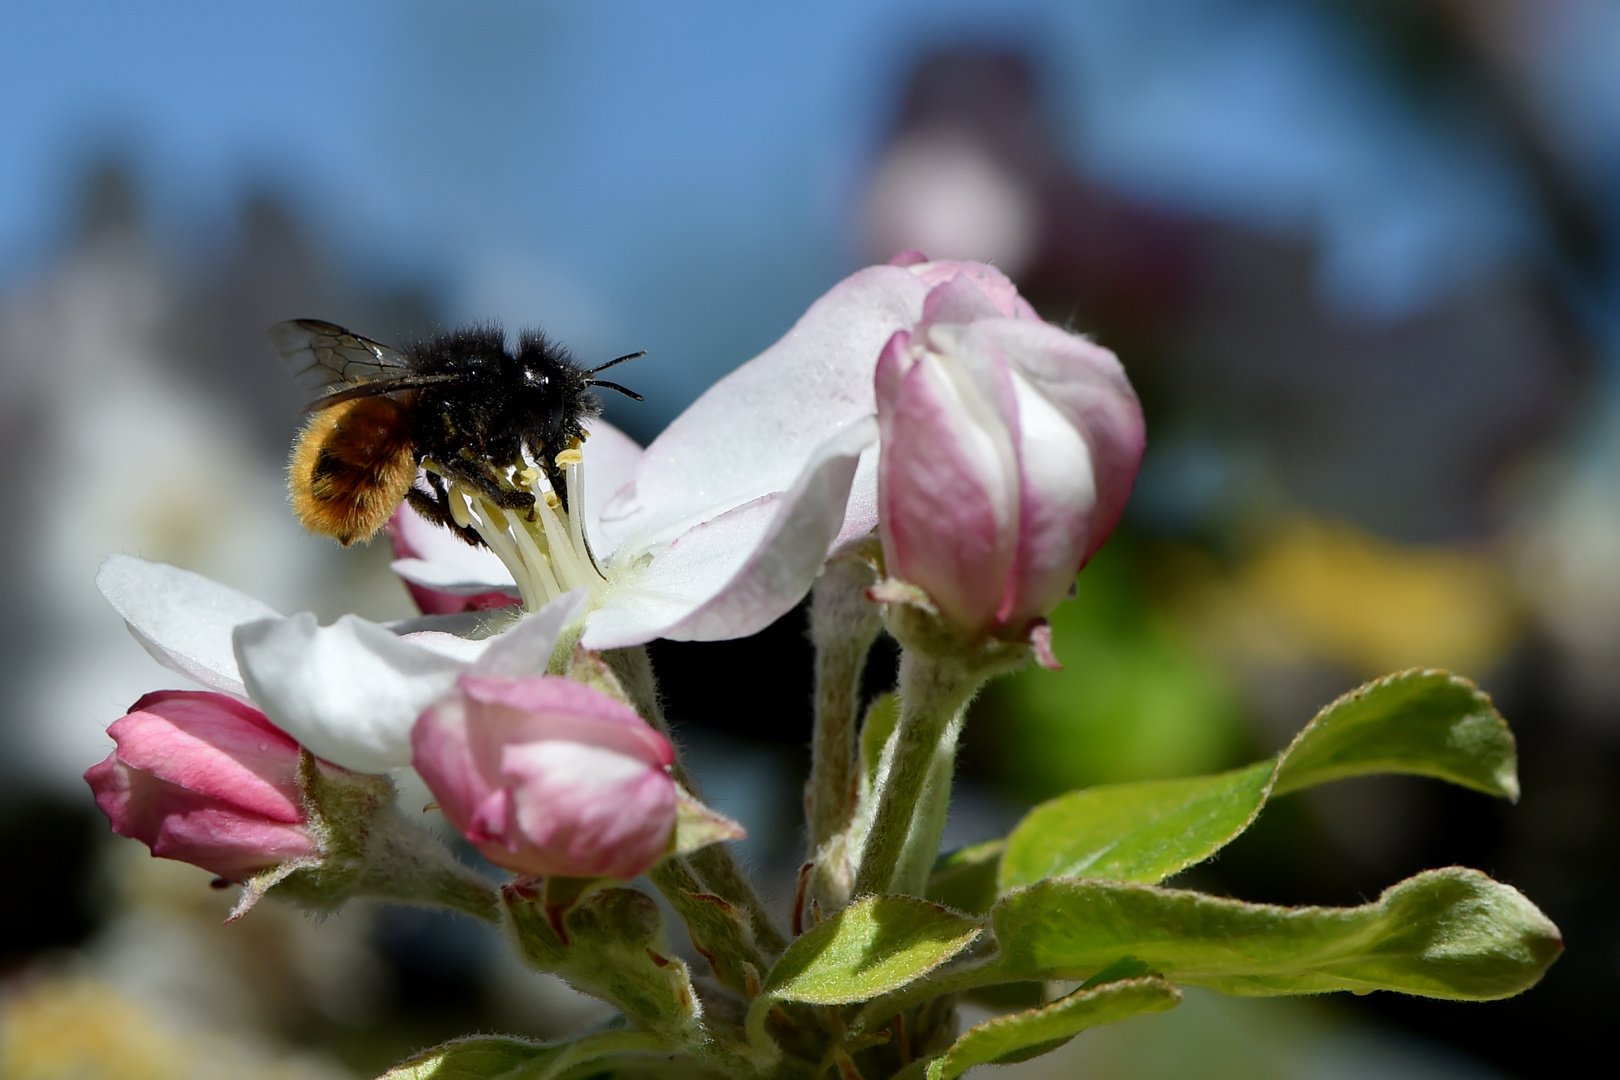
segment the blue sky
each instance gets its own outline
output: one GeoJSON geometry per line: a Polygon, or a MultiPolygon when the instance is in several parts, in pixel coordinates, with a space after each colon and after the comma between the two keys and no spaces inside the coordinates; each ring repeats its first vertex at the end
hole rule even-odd
{"type": "Polygon", "coordinates": [[[590,354],[644,346],[667,358],[666,375],[638,373],[670,409],[781,333],[806,303],[855,263],[850,208],[909,61],[933,43],[990,39],[1026,44],[1039,60],[1077,166],[1153,199],[1270,228],[1313,233],[1324,242],[1323,292],[1349,314],[1378,319],[1410,311],[1508,258],[1526,242],[1518,189],[1483,139],[1437,134],[1413,117],[1311,5],[1270,0],[1021,0],[827,0],[816,5],[601,3],[288,2],[273,5],[86,2],[11,6],[0,22],[0,279],[16,282],[59,245],[83,164],[109,147],[129,152],[160,230],[182,248],[208,249],[246,189],[269,187],[319,226],[350,271],[376,281],[425,281],[445,292],[457,314],[543,322],[590,354]]]}

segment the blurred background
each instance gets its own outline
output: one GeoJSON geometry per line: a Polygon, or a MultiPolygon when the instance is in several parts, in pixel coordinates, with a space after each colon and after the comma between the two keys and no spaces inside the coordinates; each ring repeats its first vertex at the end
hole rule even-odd
{"type": "MultiPolygon", "coordinates": [[[[385,341],[473,319],[544,325],[587,359],[650,350],[624,377],[647,402],[608,401],[608,418],[645,443],[712,381],[770,344],[831,283],[902,249],[996,262],[1045,314],[1116,349],[1145,401],[1151,443],[1125,523],[1053,621],[1062,673],[1030,672],[997,684],[976,706],[950,833],[956,843],[998,836],[1033,802],[1083,784],[1215,771],[1273,752],[1334,695],[1407,666],[1448,666],[1489,688],[1519,736],[1524,796],[1516,807],[1419,779],[1353,780],[1285,799],[1189,885],[1262,901],[1355,904],[1421,868],[1464,862],[1520,887],[1560,924],[1569,950],[1536,990],[1508,1002],[1463,1005],[1393,997],[1243,1001],[1193,994],[1180,1010],[1088,1034],[1016,1076],[1532,1078],[1612,1056],[1607,1026],[1620,992],[1620,180],[1620,1],[1602,0],[829,0],[816,6],[285,1],[276,5],[61,3],[0,10],[0,651],[0,1077],[369,1077],[409,1052],[471,1029],[558,1037],[602,1019],[603,1009],[509,960],[496,939],[461,918],[361,904],[319,924],[272,903],[229,929],[207,875],[110,836],[79,775],[111,747],[103,729],[144,691],[178,684],[131,641],[91,584],[103,554],[126,551],[204,572],[292,612],[411,615],[384,543],[348,552],[301,534],[283,503],[281,469],[301,404],[262,336],[273,321],[319,316],[385,341]]],[[[783,889],[799,859],[798,786],[807,763],[809,665],[802,610],[745,643],[655,646],[670,705],[713,802],[750,826],[749,859],[783,889]],[[759,681],[719,702],[704,691],[740,670],[759,681]]],[[[879,647],[867,681],[875,693],[893,678],[893,647],[879,647]]]]}

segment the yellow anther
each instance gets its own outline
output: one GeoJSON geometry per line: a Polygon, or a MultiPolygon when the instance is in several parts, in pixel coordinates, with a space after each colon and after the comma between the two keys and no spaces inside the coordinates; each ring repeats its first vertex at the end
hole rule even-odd
{"type": "Polygon", "coordinates": [[[562,505],[559,496],[553,491],[549,490],[544,493],[545,502],[548,507],[556,509],[562,505]]]}
{"type": "Polygon", "coordinates": [[[514,479],[520,487],[532,488],[537,484],[540,478],[539,470],[533,467],[526,467],[516,472],[514,479]]]}
{"type": "Polygon", "coordinates": [[[576,447],[564,451],[556,455],[555,462],[558,467],[581,464],[583,460],[582,452],[576,447]]]}

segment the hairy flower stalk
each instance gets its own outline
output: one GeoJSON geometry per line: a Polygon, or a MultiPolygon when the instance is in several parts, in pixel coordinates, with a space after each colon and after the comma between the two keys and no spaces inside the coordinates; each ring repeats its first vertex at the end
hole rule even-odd
{"type": "Polygon", "coordinates": [[[856,731],[862,678],[870,649],[881,628],[881,609],[866,598],[866,591],[876,582],[872,567],[859,559],[847,558],[832,562],[812,590],[810,613],[811,636],[816,648],[815,697],[815,737],[812,747],[812,771],[807,797],[811,853],[848,828],[854,812],[856,731]]]}
{"type": "Polygon", "coordinates": [[[868,829],[855,857],[853,897],[882,893],[920,895],[937,852],[949,805],[956,749],[968,705],[983,684],[997,674],[1016,669],[1028,661],[1030,652],[1022,645],[994,642],[972,649],[960,648],[939,632],[928,612],[905,608],[890,613],[889,626],[904,647],[899,674],[900,718],[884,748],[874,788],[877,800],[868,829]]]}
{"type": "MultiPolygon", "coordinates": [[[[694,928],[711,924],[711,935],[731,941],[731,947],[715,953],[718,958],[728,951],[731,959],[719,959],[714,965],[722,982],[739,989],[745,985],[739,963],[748,962],[759,972],[785,947],[786,942],[772,920],[756,888],[728,845],[714,844],[687,855],[665,859],[649,874],[655,885],[694,928]],[[724,901],[724,911],[711,902],[710,897],[724,901]]],[[[603,655],[632,706],[659,734],[670,735],[668,722],[663,712],[655,676],[646,649],[638,646],[614,650],[603,655]]],[[[702,796],[696,780],[685,767],[677,750],[670,770],[676,781],[698,798],[702,796]]]]}

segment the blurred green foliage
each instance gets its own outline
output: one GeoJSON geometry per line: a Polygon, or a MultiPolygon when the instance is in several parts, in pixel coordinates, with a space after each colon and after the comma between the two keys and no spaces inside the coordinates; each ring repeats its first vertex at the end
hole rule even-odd
{"type": "Polygon", "coordinates": [[[1144,586],[1153,564],[1128,536],[1116,536],[1079,576],[1077,598],[1061,605],[1051,616],[1054,650],[1064,669],[1055,672],[1033,667],[992,683],[979,705],[980,715],[968,729],[978,728],[996,780],[1022,800],[1041,800],[1077,787],[1101,783],[1193,775],[1221,770],[1244,760],[1248,742],[1238,695],[1230,678],[1212,659],[1200,653],[1165,613],[1155,610],[1144,586]]]}

